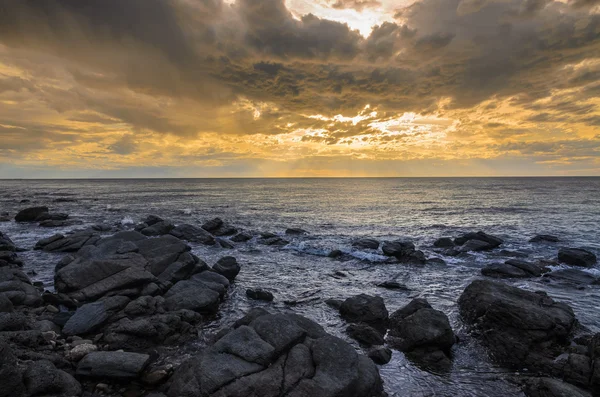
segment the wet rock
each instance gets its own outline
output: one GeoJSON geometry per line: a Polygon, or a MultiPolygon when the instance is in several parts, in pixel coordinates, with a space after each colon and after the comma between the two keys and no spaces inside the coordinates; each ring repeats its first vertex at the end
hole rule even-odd
{"type": "Polygon", "coordinates": [[[551,235],[540,234],[535,236],[529,240],[529,242],[534,243],[542,243],[540,242],[549,243],[556,243],[560,241],[558,237],[551,235]]]}
{"type": "Polygon", "coordinates": [[[560,377],[565,381],[579,386],[586,387],[588,386],[593,372],[592,360],[586,354],[568,353],[563,353],[554,360],[554,369],[553,371],[555,375],[560,377]]]}
{"type": "Polygon", "coordinates": [[[525,384],[524,391],[527,397],[591,397],[591,394],[575,386],[557,379],[542,377],[537,378],[529,378],[525,384]]]}
{"type": "Polygon", "coordinates": [[[385,341],[382,335],[379,331],[368,325],[363,323],[359,323],[357,324],[351,324],[347,327],[346,331],[350,337],[356,340],[363,345],[368,347],[375,345],[383,345],[385,341]]]}
{"type": "Polygon", "coordinates": [[[268,291],[259,288],[257,289],[247,289],[246,292],[246,296],[247,296],[251,299],[256,300],[269,301],[273,301],[274,297],[272,293],[268,291]]]}
{"type": "Polygon", "coordinates": [[[21,373],[17,364],[17,359],[10,345],[0,340],[0,397],[21,397],[25,395],[25,386],[23,383],[21,373]]]}
{"type": "Polygon", "coordinates": [[[179,225],[170,231],[170,234],[180,239],[192,242],[199,243],[206,245],[214,245],[215,241],[214,237],[208,232],[202,228],[187,224],[179,225]]]}
{"type": "Polygon", "coordinates": [[[169,233],[175,228],[174,224],[169,221],[162,221],[149,226],[144,228],[140,231],[143,235],[148,236],[161,236],[169,233]]]}
{"type": "Polygon", "coordinates": [[[490,250],[495,248],[499,246],[503,243],[503,240],[495,236],[487,234],[481,231],[477,232],[473,232],[465,234],[455,239],[454,241],[455,245],[464,246],[460,249],[464,252],[469,251],[477,251],[490,250]],[[471,242],[471,243],[465,247],[464,244],[471,242]]]}
{"type": "Polygon", "coordinates": [[[339,249],[335,249],[335,250],[330,251],[327,256],[330,258],[338,258],[342,256],[343,256],[344,253],[340,250],[339,249]]]}
{"type": "Polygon", "coordinates": [[[290,243],[288,242],[290,241],[285,240],[278,236],[274,236],[270,237],[263,237],[257,240],[258,243],[263,245],[272,246],[284,246],[290,243]]]}
{"type": "Polygon", "coordinates": [[[563,283],[572,284],[578,286],[582,286],[600,283],[600,277],[594,275],[588,272],[582,270],[576,269],[563,269],[544,274],[543,281],[554,281],[563,283]]]}
{"type": "Polygon", "coordinates": [[[13,269],[6,267],[2,267],[0,270],[0,294],[7,298],[14,305],[37,306],[41,304],[42,302],[40,294],[37,288],[32,285],[29,279],[24,273],[17,269],[13,269]]]}
{"type": "MultiPolygon", "coordinates": [[[[205,283],[196,279],[180,281],[176,284],[164,295],[165,299],[165,307],[170,311],[186,309],[201,313],[215,313],[218,308],[221,296],[217,288],[209,283],[205,283]]],[[[220,288],[224,287],[219,284],[220,288]]]]}
{"type": "Polygon", "coordinates": [[[228,249],[233,249],[235,248],[233,244],[227,240],[223,238],[218,238],[217,237],[216,242],[221,248],[228,249]]]}
{"type": "Polygon", "coordinates": [[[93,352],[86,355],[79,363],[75,375],[96,378],[105,378],[119,380],[126,380],[138,378],[150,361],[150,356],[146,354],[133,353],[129,352],[113,352],[105,351],[101,352],[93,352]]]}
{"type": "Polygon", "coordinates": [[[74,315],[70,317],[64,326],[63,331],[64,335],[81,335],[90,333],[102,326],[110,317],[123,308],[130,302],[129,298],[121,296],[116,296],[107,298],[103,300],[86,304],[77,309],[74,315]]]}
{"type": "Polygon", "coordinates": [[[433,245],[437,248],[451,248],[455,246],[455,245],[452,239],[447,237],[443,237],[445,238],[440,238],[435,241],[433,245]]]}
{"type": "Polygon", "coordinates": [[[382,248],[383,253],[387,256],[392,256],[399,260],[401,263],[418,264],[426,264],[426,258],[423,252],[419,250],[416,250],[414,245],[412,242],[404,241],[387,241],[383,243],[382,248]]]}
{"type": "Polygon", "coordinates": [[[378,249],[380,243],[377,240],[369,238],[362,238],[356,240],[352,242],[352,246],[355,248],[360,249],[374,249],[374,250],[378,249]]]}
{"type": "Polygon", "coordinates": [[[391,360],[392,356],[392,351],[388,348],[382,346],[373,348],[368,351],[368,357],[375,363],[379,365],[385,365],[391,360]]]}
{"type": "Polygon", "coordinates": [[[69,374],[56,368],[50,361],[44,360],[31,363],[23,375],[23,380],[28,396],[80,396],[82,393],[81,385],[69,374]]]}
{"type": "Polygon", "coordinates": [[[12,252],[16,251],[16,246],[8,236],[0,231],[0,251],[7,251],[12,252]]]}
{"type": "Polygon", "coordinates": [[[543,267],[533,263],[518,259],[509,259],[504,263],[516,267],[526,272],[532,276],[537,277],[541,276],[547,269],[543,267]]]}
{"type": "Polygon", "coordinates": [[[446,261],[440,258],[432,257],[434,258],[428,258],[426,261],[426,263],[432,265],[443,266],[447,265],[446,261]]]}
{"type": "Polygon", "coordinates": [[[40,228],[41,227],[50,228],[55,228],[68,226],[73,224],[72,222],[61,220],[44,220],[39,223],[40,228]]]}
{"type": "Polygon", "coordinates": [[[10,222],[11,220],[10,214],[7,212],[1,212],[0,215],[0,222],[10,222]]]}
{"type": "Polygon", "coordinates": [[[458,301],[460,313],[465,322],[489,350],[494,360],[511,368],[525,368],[547,370],[552,367],[552,360],[561,353],[567,343],[572,332],[577,323],[573,311],[568,305],[556,302],[542,292],[531,292],[507,285],[485,280],[475,280],[467,287],[458,301]]]}
{"type": "Polygon", "coordinates": [[[300,228],[287,228],[285,232],[286,235],[302,235],[307,234],[309,233],[305,230],[300,228]]]}
{"type": "Polygon", "coordinates": [[[504,263],[494,263],[486,266],[481,270],[481,274],[488,277],[499,278],[527,278],[532,276],[531,274],[517,267],[504,263]]]}
{"type": "Polygon", "coordinates": [[[388,280],[381,283],[377,284],[377,286],[388,289],[395,290],[407,290],[409,289],[405,285],[398,282],[394,280],[388,280]]]}
{"type": "Polygon", "coordinates": [[[206,230],[216,236],[226,236],[233,235],[237,233],[237,229],[234,227],[224,222],[219,218],[215,218],[208,221],[202,225],[202,229],[206,230]]]}
{"type": "Polygon", "coordinates": [[[378,296],[372,296],[364,294],[360,294],[346,299],[342,304],[339,310],[341,315],[346,321],[356,323],[362,322],[374,326],[379,329],[387,323],[388,313],[382,298],[378,296]]]}
{"type": "Polygon", "coordinates": [[[164,219],[156,215],[149,215],[141,222],[144,223],[148,227],[159,223],[164,222],[164,219]]]}
{"type": "Polygon", "coordinates": [[[564,248],[559,250],[558,254],[558,258],[559,262],[567,264],[572,266],[587,267],[593,267],[597,261],[597,257],[591,252],[584,249],[578,248],[564,248]]]}
{"type": "Polygon", "coordinates": [[[179,281],[187,279],[194,275],[209,269],[208,265],[202,261],[198,261],[197,263],[191,262],[179,262],[179,261],[171,264],[157,277],[160,282],[164,284],[169,283],[175,284],[179,281]]]}
{"type": "Polygon", "coordinates": [[[62,238],[56,238],[58,235],[53,236],[49,239],[41,239],[36,245],[36,249],[41,249],[47,252],[75,252],[85,246],[92,245],[100,240],[100,236],[95,231],[88,230],[84,231],[78,232],[68,236],[62,236],[62,238]]]}
{"type": "Polygon", "coordinates": [[[403,308],[390,315],[388,341],[393,346],[406,353],[407,357],[426,368],[441,369],[447,369],[451,366],[450,357],[450,350],[456,341],[456,338],[447,317],[443,312],[433,309],[425,299],[415,299],[403,308]]]}
{"type": "Polygon", "coordinates": [[[248,233],[245,232],[241,232],[231,237],[230,240],[234,242],[244,242],[248,241],[252,239],[252,235],[248,233]]]}
{"type": "Polygon", "coordinates": [[[24,209],[18,212],[15,218],[15,222],[35,222],[41,216],[49,211],[48,207],[44,206],[34,207],[24,209]]]}
{"type": "Polygon", "coordinates": [[[239,273],[241,269],[240,265],[237,262],[236,258],[230,256],[226,256],[218,260],[216,264],[213,266],[212,270],[226,277],[229,281],[233,281],[239,273]]]}
{"type": "Polygon", "coordinates": [[[327,305],[339,311],[343,303],[343,301],[342,300],[334,299],[328,299],[324,301],[327,305]]]}
{"type": "Polygon", "coordinates": [[[52,213],[46,212],[41,214],[36,218],[37,223],[38,222],[53,221],[64,221],[68,219],[69,218],[69,214],[63,213],[52,213]]]}
{"type": "Polygon", "coordinates": [[[281,315],[261,314],[248,325],[241,325],[221,338],[213,345],[186,362],[175,372],[168,393],[168,397],[217,396],[251,396],[274,397],[282,395],[293,397],[379,397],[382,392],[381,380],[375,365],[366,357],[358,354],[352,347],[341,340],[325,333],[319,325],[299,315],[281,315]]]}

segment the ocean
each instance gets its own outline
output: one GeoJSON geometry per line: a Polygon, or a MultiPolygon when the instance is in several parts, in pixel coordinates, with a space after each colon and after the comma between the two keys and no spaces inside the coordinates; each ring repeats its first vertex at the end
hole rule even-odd
{"type": "MultiPolygon", "coordinates": [[[[31,250],[39,239],[101,223],[130,229],[151,213],[178,223],[200,224],[217,216],[240,229],[284,235],[286,228],[297,227],[307,230],[308,235],[285,237],[290,243],[282,248],[265,246],[253,242],[236,244],[231,250],[192,244],[193,252],[209,264],[226,255],[234,255],[243,266],[218,316],[207,323],[195,343],[182,347],[182,358],[199,348],[219,329],[233,322],[252,306],[261,306],[274,311],[293,311],[319,322],[330,332],[357,346],[345,333],[346,325],[335,310],[325,304],[326,298],[341,299],[360,293],[382,296],[390,313],[417,297],[427,298],[434,308],[447,314],[461,341],[453,349],[454,363],[450,374],[434,374],[420,370],[395,351],[391,362],[380,368],[387,392],[392,396],[494,396],[521,395],[517,387],[505,380],[505,371],[490,363],[483,348],[467,334],[459,317],[456,302],[467,284],[478,277],[483,266],[518,256],[528,260],[555,259],[559,247],[584,247],[600,256],[600,178],[387,178],[343,179],[169,179],[115,180],[0,180],[0,211],[13,215],[22,208],[44,204],[54,212],[66,212],[78,224],[50,230],[33,224],[0,223],[0,230],[8,234],[18,246],[30,250],[19,254],[26,262],[24,269],[49,289],[53,287],[53,270],[61,255],[31,250]],[[430,258],[442,258],[447,264],[429,264],[419,267],[390,263],[380,251],[352,249],[351,242],[360,236],[382,240],[409,239],[430,258]],[[431,246],[438,237],[455,237],[463,233],[479,230],[502,237],[505,241],[500,249],[460,258],[445,256],[431,246]],[[276,296],[273,304],[247,300],[244,292],[249,286],[269,289],[276,296]],[[561,241],[556,244],[534,244],[527,241],[536,234],[557,235],[561,241]],[[407,290],[387,290],[376,285],[392,278],[407,286],[407,290]],[[335,249],[343,251],[347,260],[330,259],[326,254],[335,249]],[[301,301],[294,305],[284,301],[301,301]]],[[[551,296],[572,306],[580,322],[594,332],[600,331],[600,287],[579,288],[544,282],[538,278],[505,282],[530,290],[544,290],[551,296]]],[[[600,269],[585,270],[600,276],[600,269]]]]}

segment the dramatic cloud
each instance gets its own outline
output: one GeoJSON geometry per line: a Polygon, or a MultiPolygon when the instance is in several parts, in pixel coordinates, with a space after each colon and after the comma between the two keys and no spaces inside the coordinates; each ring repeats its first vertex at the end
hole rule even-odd
{"type": "Polygon", "coordinates": [[[74,169],[124,170],[150,166],[160,175],[216,175],[233,175],[247,164],[251,175],[347,175],[361,168],[360,174],[420,174],[414,164],[420,164],[423,175],[465,172],[465,162],[491,161],[501,174],[514,168],[501,166],[503,160],[526,165],[518,174],[599,173],[600,9],[596,1],[508,0],[462,0],[286,2],[279,0],[48,0],[0,0],[0,176],[22,175],[49,166],[67,173],[74,169]],[[423,165],[426,160],[445,162],[438,172],[423,165]],[[373,22],[367,31],[358,21],[362,18],[373,22]],[[371,166],[389,163],[384,173],[371,166]]]}

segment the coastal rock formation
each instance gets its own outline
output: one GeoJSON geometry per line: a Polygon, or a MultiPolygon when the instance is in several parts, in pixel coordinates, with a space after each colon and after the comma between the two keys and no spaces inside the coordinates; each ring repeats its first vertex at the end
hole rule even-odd
{"type": "Polygon", "coordinates": [[[352,246],[355,248],[360,249],[378,249],[378,248],[380,244],[377,240],[369,238],[362,238],[356,240],[352,242],[352,246]]]}
{"type": "Polygon", "coordinates": [[[32,207],[24,209],[18,212],[15,218],[15,222],[34,222],[39,221],[38,219],[49,211],[48,207],[44,206],[38,207],[32,207]]]}
{"type": "Polygon", "coordinates": [[[39,291],[32,284],[28,277],[20,270],[7,267],[0,267],[0,296],[4,297],[14,305],[37,306],[42,302],[39,291]]]}
{"type": "Polygon", "coordinates": [[[597,259],[596,255],[589,251],[581,248],[564,248],[559,250],[558,254],[558,258],[559,262],[567,264],[572,266],[587,267],[593,267],[597,263],[597,259]]]}
{"type": "Polygon", "coordinates": [[[537,277],[541,276],[544,269],[537,265],[529,262],[517,259],[508,259],[504,264],[498,263],[488,265],[481,270],[482,275],[495,278],[520,278],[537,277]]]}
{"type": "Polygon", "coordinates": [[[387,256],[392,256],[402,263],[415,264],[426,264],[426,258],[423,252],[419,250],[416,250],[415,246],[412,242],[404,241],[387,241],[383,243],[382,248],[383,253],[387,256]]]}
{"type": "Polygon", "coordinates": [[[208,221],[202,225],[202,229],[206,230],[215,236],[228,236],[236,234],[238,232],[236,228],[226,223],[219,218],[215,218],[208,221]]]}
{"type": "Polygon", "coordinates": [[[214,237],[208,232],[202,228],[187,224],[183,224],[177,226],[169,232],[170,234],[180,239],[185,240],[191,242],[200,243],[206,245],[214,245],[215,241],[214,237]]]}
{"type": "Polygon", "coordinates": [[[146,354],[114,351],[116,352],[93,352],[86,355],[79,363],[77,367],[76,374],[80,376],[98,378],[103,378],[123,380],[134,379],[138,377],[148,364],[150,360],[150,356],[146,354]]]}
{"type": "Polygon", "coordinates": [[[228,279],[229,281],[233,281],[239,273],[241,269],[240,265],[237,262],[236,258],[229,256],[225,256],[227,257],[220,258],[217,262],[212,269],[213,271],[222,275],[228,279]]]}
{"type": "Polygon", "coordinates": [[[481,231],[477,232],[467,233],[455,239],[454,242],[457,246],[462,246],[458,249],[463,252],[472,251],[484,251],[493,249],[499,247],[503,242],[503,240],[495,236],[487,234],[481,231]]]}
{"type": "Polygon", "coordinates": [[[577,324],[573,311],[567,304],[556,302],[543,292],[531,292],[507,285],[485,280],[475,280],[467,287],[458,301],[460,313],[465,322],[469,325],[474,333],[490,351],[493,359],[497,362],[512,368],[525,368],[549,371],[552,367],[552,362],[563,350],[577,324]]]}
{"type": "Polygon", "coordinates": [[[360,294],[346,299],[341,305],[339,311],[341,315],[346,321],[354,323],[365,323],[373,326],[378,329],[385,328],[388,318],[388,312],[382,298],[378,296],[372,296],[364,294],[360,294]]]}
{"type": "Polygon", "coordinates": [[[389,321],[389,327],[388,342],[393,346],[404,352],[408,358],[414,361],[417,365],[438,370],[448,369],[451,365],[450,356],[450,350],[456,342],[456,338],[447,317],[443,312],[433,309],[426,299],[413,299],[407,306],[391,314],[389,321]]]}
{"type": "Polygon", "coordinates": [[[249,396],[259,397],[277,397],[283,395],[294,397],[374,397],[382,395],[382,383],[375,365],[367,357],[360,355],[347,343],[326,333],[319,325],[301,316],[290,314],[271,314],[255,311],[237,323],[234,329],[220,338],[214,344],[183,364],[174,374],[168,393],[169,397],[217,396],[222,397],[249,396]]]}

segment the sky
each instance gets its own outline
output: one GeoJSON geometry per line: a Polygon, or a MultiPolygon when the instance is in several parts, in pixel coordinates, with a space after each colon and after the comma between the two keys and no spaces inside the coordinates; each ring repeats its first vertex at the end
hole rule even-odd
{"type": "Polygon", "coordinates": [[[0,178],[211,177],[287,177],[600,175],[600,0],[104,0],[0,0],[0,178]]]}

